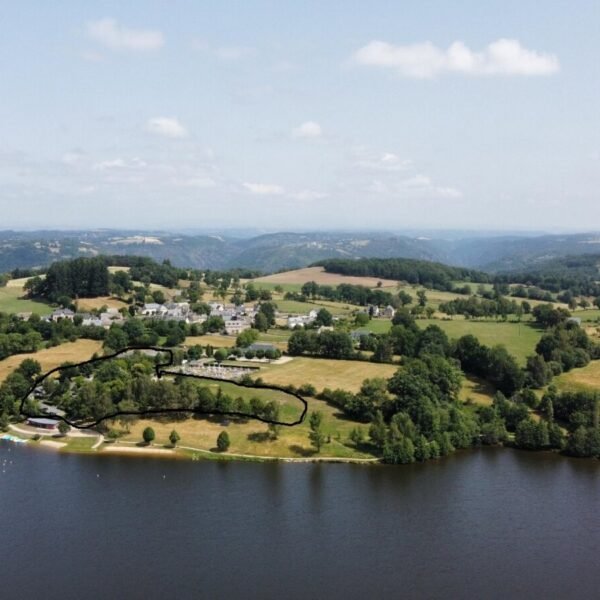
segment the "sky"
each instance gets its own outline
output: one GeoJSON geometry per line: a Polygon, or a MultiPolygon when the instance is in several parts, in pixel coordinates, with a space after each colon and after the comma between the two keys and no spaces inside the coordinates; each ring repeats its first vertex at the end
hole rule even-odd
{"type": "Polygon", "coordinates": [[[579,231],[600,230],[600,3],[596,1],[376,1],[172,1],[24,1],[4,4],[0,26],[0,228],[49,229],[94,228],[162,229],[257,228],[269,230],[450,228],[455,229],[579,231]]]}

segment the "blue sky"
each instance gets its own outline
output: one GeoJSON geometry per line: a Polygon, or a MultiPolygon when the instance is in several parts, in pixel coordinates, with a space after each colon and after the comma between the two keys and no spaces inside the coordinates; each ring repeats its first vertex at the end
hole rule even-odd
{"type": "Polygon", "coordinates": [[[62,228],[85,227],[172,228],[257,227],[275,229],[356,229],[453,228],[583,230],[600,229],[600,71],[599,2],[423,2],[226,2],[170,1],[86,2],[16,2],[4,7],[0,27],[0,201],[3,228],[62,228]]]}

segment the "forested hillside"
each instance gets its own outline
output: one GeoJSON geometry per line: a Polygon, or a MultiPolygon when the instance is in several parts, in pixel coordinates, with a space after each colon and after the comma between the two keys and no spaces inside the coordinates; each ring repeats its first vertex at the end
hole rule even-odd
{"type": "Polygon", "coordinates": [[[382,259],[378,258],[363,258],[358,260],[346,259],[333,259],[321,261],[315,264],[323,267],[327,272],[347,275],[376,277],[384,279],[390,279],[442,289],[451,289],[454,281],[481,282],[488,282],[491,278],[485,273],[469,269],[453,267],[439,263],[411,259],[395,258],[382,259]]]}

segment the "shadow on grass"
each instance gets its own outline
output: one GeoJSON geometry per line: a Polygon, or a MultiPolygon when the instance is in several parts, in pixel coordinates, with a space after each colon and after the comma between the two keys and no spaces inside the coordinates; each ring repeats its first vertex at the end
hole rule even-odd
{"type": "Polygon", "coordinates": [[[257,442],[264,442],[269,441],[272,439],[268,431],[264,431],[266,432],[255,432],[249,433],[246,438],[250,441],[257,442]]]}
{"type": "Polygon", "coordinates": [[[289,450],[303,457],[312,457],[318,454],[315,449],[303,447],[296,444],[288,446],[289,450]]]}

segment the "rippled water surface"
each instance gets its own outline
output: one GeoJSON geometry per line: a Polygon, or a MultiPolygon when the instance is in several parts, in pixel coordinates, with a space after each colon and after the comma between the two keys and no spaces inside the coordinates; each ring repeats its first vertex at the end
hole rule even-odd
{"type": "Polygon", "coordinates": [[[377,598],[381,597],[590,598],[600,594],[600,463],[506,450],[483,450],[459,454],[441,462],[404,467],[187,462],[118,457],[63,455],[0,442],[0,598],[377,598]]]}

